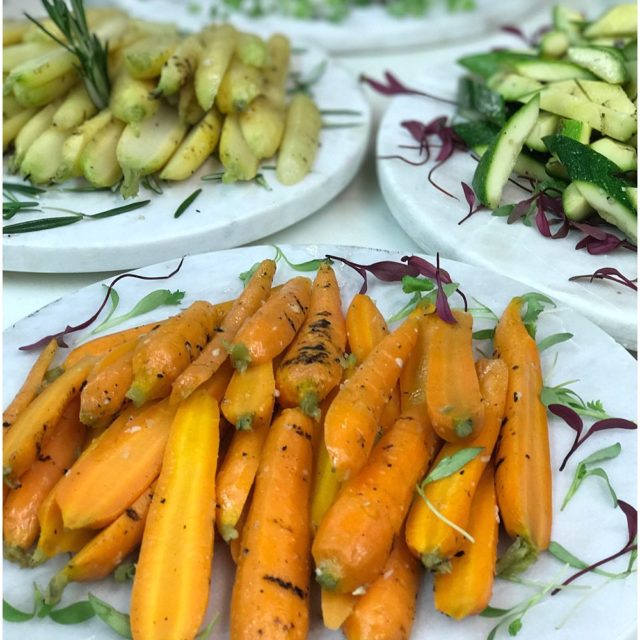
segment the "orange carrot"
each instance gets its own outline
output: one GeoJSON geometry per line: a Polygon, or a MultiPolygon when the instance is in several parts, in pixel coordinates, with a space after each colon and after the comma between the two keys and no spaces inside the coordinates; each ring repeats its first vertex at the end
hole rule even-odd
{"type": "Polygon", "coordinates": [[[24,410],[40,391],[43,384],[45,375],[49,368],[55,356],[57,349],[57,341],[53,338],[39,355],[26,378],[22,386],[10,404],[3,413],[3,428],[7,429],[15,422],[20,413],[24,410]]]}
{"type": "Polygon", "coordinates": [[[66,527],[71,529],[104,527],[114,521],[150,484],[158,474],[172,421],[176,408],[164,400],[146,407],[121,414],[98,439],[89,446],[57,485],[56,498],[66,527]]]}
{"type": "Polygon", "coordinates": [[[506,308],[496,328],[494,344],[497,353],[507,364],[509,371],[506,411],[506,422],[503,427],[496,455],[496,493],[504,526],[509,536],[517,538],[512,551],[507,558],[501,559],[504,571],[509,560],[514,559],[513,571],[517,571],[534,561],[538,553],[549,546],[552,518],[551,472],[547,412],[540,399],[543,383],[539,353],[535,342],[526,329],[520,315],[522,299],[514,298],[506,308]]]}
{"type": "Polygon", "coordinates": [[[235,336],[230,351],[231,360],[235,368],[243,370],[250,364],[255,365],[272,360],[286,349],[293,339],[304,320],[310,303],[311,284],[308,278],[298,276],[288,281],[281,289],[276,292],[244,323],[235,336]]]}
{"type": "Polygon", "coordinates": [[[362,363],[367,357],[371,351],[389,332],[386,321],[370,297],[364,294],[356,294],[349,305],[346,316],[346,327],[350,351],[356,358],[358,364],[362,363]]]}
{"type": "Polygon", "coordinates": [[[45,593],[45,603],[53,605],[58,603],[67,584],[71,582],[82,582],[99,580],[111,574],[127,555],[140,544],[145,526],[147,514],[153,496],[154,486],[152,485],[112,523],[100,532],[78,551],[51,580],[45,593]]]}
{"type": "Polygon", "coordinates": [[[320,524],[313,544],[312,551],[316,566],[316,578],[323,587],[343,593],[350,593],[373,582],[383,571],[394,537],[398,535],[412,499],[416,483],[422,476],[433,453],[434,437],[430,428],[417,411],[400,417],[376,444],[366,465],[345,484],[320,524]]]}
{"type": "Polygon", "coordinates": [[[133,637],[139,640],[182,639],[194,639],[205,614],[209,592],[214,539],[215,493],[214,482],[219,444],[219,412],[217,402],[205,391],[197,391],[179,405],[171,429],[153,499],[148,514],[132,591],[131,604],[131,626],[133,637]]]}
{"type": "Polygon", "coordinates": [[[344,479],[356,473],[364,464],[370,452],[378,430],[378,422],[383,408],[397,382],[402,367],[414,346],[417,338],[417,320],[411,316],[397,329],[382,340],[348,380],[343,385],[331,406],[325,420],[325,441],[331,461],[340,479],[344,479]]]}
{"type": "Polygon", "coordinates": [[[479,613],[487,607],[491,598],[496,564],[499,522],[494,484],[493,467],[490,463],[484,470],[473,500],[468,527],[468,531],[475,541],[465,540],[459,553],[452,559],[450,572],[437,574],[434,579],[434,597],[436,609],[457,620],[479,613]]]}
{"type": "Polygon", "coordinates": [[[40,454],[29,470],[19,478],[19,486],[12,490],[4,504],[3,513],[3,530],[5,547],[26,550],[35,542],[39,532],[38,509],[53,487],[78,455],[84,436],[85,429],[78,419],[79,400],[76,396],[66,407],[52,435],[41,449],[40,454]]]}
{"type": "Polygon", "coordinates": [[[357,598],[353,611],[344,623],[342,628],[347,640],[407,640],[410,636],[415,614],[417,596],[420,583],[419,561],[412,556],[404,542],[404,536],[400,535],[395,541],[382,575],[375,580],[361,597],[357,598]]]}
{"type": "Polygon", "coordinates": [[[58,422],[63,411],[72,398],[78,394],[95,362],[94,358],[89,357],[80,361],[57,378],[49,385],[21,412],[16,421],[5,435],[3,446],[3,467],[6,484],[15,483],[31,466],[48,439],[54,431],[54,427],[58,422]]]}
{"type": "Polygon", "coordinates": [[[174,403],[185,398],[204,382],[209,379],[227,358],[225,344],[231,342],[242,325],[247,319],[256,312],[269,295],[277,264],[272,260],[266,260],[261,262],[242,293],[234,302],[231,308],[226,315],[212,340],[206,345],[202,352],[178,377],[173,383],[170,402],[174,403]]]}
{"type": "Polygon", "coordinates": [[[439,436],[449,442],[468,441],[476,437],[482,429],[484,417],[483,408],[477,376],[475,372],[472,345],[472,315],[459,310],[453,310],[456,323],[449,324],[436,315],[430,315],[425,320],[428,348],[426,394],[430,418],[434,429],[439,436]]]}
{"type": "Polygon", "coordinates": [[[305,413],[317,419],[320,414],[319,404],[341,380],[343,370],[341,363],[346,345],[346,328],[342,313],[339,287],[333,270],[329,264],[322,263],[313,284],[309,309],[305,322],[288,350],[276,373],[276,381],[279,392],[279,404],[284,407],[300,406],[305,413]]]}
{"type": "Polygon", "coordinates": [[[340,629],[344,622],[348,619],[357,603],[359,598],[350,593],[340,593],[321,588],[321,605],[323,621],[324,625],[329,629],[334,630],[340,629]]]}
{"type": "Polygon", "coordinates": [[[312,446],[314,422],[298,409],[285,409],[272,424],[265,446],[250,509],[243,529],[242,544],[231,601],[231,640],[255,639],[259,637],[272,638],[303,639],[307,637],[309,618],[309,560],[310,532],[309,517],[310,477],[313,459],[312,446]]]}
{"type": "Polygon", "coordinates": [[[502,360],[480,359],[476,365],[485,409],[485,427],[477,438],[468,444],[446,443],[439,452],[434,465],[468,447],[477,447],[483,450],[457,473],[424,485],[424,496],[438,513],[433,511],[422,498],[416,497],[406,524],[407,544],[414,554],[420,556],[425,567],[439,571],[448,571],[450,558],[460,549],[464,537],[441,517],[466,530],[472,500],[482,474],[488,462],[499,434],[504,414],[508,376],[507,367],[502,360]]]}

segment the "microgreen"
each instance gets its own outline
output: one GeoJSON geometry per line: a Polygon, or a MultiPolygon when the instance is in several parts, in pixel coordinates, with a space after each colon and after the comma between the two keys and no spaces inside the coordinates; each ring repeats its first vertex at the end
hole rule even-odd
{"type": "Polygon", "coordinates": [[[621,446],[619,442],[615,444],[599,450],[588,456],[577,465],[573,480],[561,506],[561,510],[563,510],[578,490],[585,479],[591,476],[596,477],[600,477],[606,484],[612,498],[614,509],[617,505],[617,496],[609,480],[607,473],[601,467],[588,468],[595,463],[616,458],[621,453],[621,446]]]}
{"type": "Polygon", "coordinates": [[[200,194],[203,190],[201,188],[197,189],[191,194],[179,205],[174,214],[174,218],[180,217],[190,206],[194,201],[200,194]]]}
{"type": "Polygon", "coordinates": [[[483,207],[482,203],[478,201],[473,190],[471,186],[464,182],[461,182],[465,199],[469,206],[469,210],[466,216],[459,221],[458,225],[462,224],[474,214],[481,210],[483,207]]]}
{"type": "Polygon", "coordinates": [[[96,36],[89,29],[82,0],[72,0],[70,9],[64,0],[42,0],[42,4],[53,22],[62,32],[64,39],[60,39],[50,31],[39,21],[25,13],[26,17],[51,38],[78,58],[80,72],[89,96],[98,109],[105,109],[109,102],[110,88],[110,82],[108,70],[108,44],[103,45],[96,36]]]}
{"type": "Polygon", "coordinates": [[[317,271],[324,262],[331,264],[331,260],[326,257],[324,258],[314,259],[299,263],[295,263],[291,262],[282,250],[277,245],[272,245],[276,252],[275,261],[277,262],[281,259],[283,259],[289,267],[298,272],[310,272],[317,271]]]}
{"type": "Polygon", "coordinates": [[[543,339],[537,343],[538,351],[541,353],[551,347],[561,343],[569,340],[573,338],[573,334],[568,332],[560,332],[548,336],[543,339]]]}
{"type": "Polygon", "coordinates": [[[18,609],[5,600],[3,598],[3,620],[10,622],[24,622],[32,619],[35,615],[35,610],[32,612],[25,612],[18,609]]]}
{"type": "Polygon", "coordinates": [[[386,96],[405,95],[416,95],[426,97],[441,102],[449,104],[456,105],[456,101],[433,95],[420,90],[409,87],[400,82],[396,76],[389,71],[384,71],[385,81],[378,81],[363,74],[360,74],[359,81],[365,83],[376,92],[386,96]]]}
{"type": "Polygon", "coordinates": [[[469,447],[459,450],[451,456],[444,456],[433,469],[428,474],[421,483],[422,488],[428,484],[450,476],[458,472],[469,462],[478,456],[484,447],[469,447]]]}
{"type": "Polygon", "coordinates": [[[92,335],[112,328],[128,320],[156,309],[162,306],[171,306],[178,305],[184,297],[185,292],[177,290],[173,292],[167,289],[159,289],[151,292],[138,301],[130,311],[115,317],[112,317],[118,305],[119,299],[116,290],[112,288],[110,297],[112,301],[117,300],[112,306],[111,310],[105,320],[91,331],[92,335]]]}
{"type": "MultiPolygon", "coordinates": [[[[580,569],[584,569],[588,567],[589,563],[578,558],[570,552],[561,544],[555,541],[551,541],[547,550],[550,554],[561,562],[568,565],[573,568],[580,569]]],[[[619,578],[626,577],[629,573],[629,569],[619,573],[612,573],[596,568],[591,571],[592,573],[604,576],[610,578],[619,578]]]]}
{"type": "Polygon", "coordinates": [[[603,403],[599,400],[585,401],[572,389],[568,385],[572,384],[578,380],[574,380],[561,383],[553,387],[543,387],[540,398],[544,405],[548,407],[553,404],[565,405],[580,415],[597,419],[611,418],[604,408],[603,403]]]}
{"type": "Polygon", "coordinates": [[[80,601],[63,608],[50,611],[49,616],[51,619],[59,624],[69,625],[82,623],[94,617],[96,613],[92,604],[88,601],[80,601]]]}
{"type": "Polygon", "coordinates": [[[64,342],[65,337],[71,333],[79,331],[88,327],[96,320],[110,299],[111,295],[111,291],[120,280],[127,278],[131,278],[143,280],[165,280],[170,278],[180,270],[184,262],[184,258],[182,258],[176,268],[167,275],[159,276],[148,276],[132,273],[127,273],[117,276],[109,285],[105,297],[96,312],[89,318],[83,322],[77,325],[68,325],[62,330],[44,337],[31,344],[19,347],[20,350],[31,350],[38,349],[48,344],[51,339],[56,339],[60,347],[67,348],[68,345],[64,342]]]}
{"type": "Polygon", "coordinates": [[[570,584],[583,575],[631,552],[631,559],[628,566],[629,573],[637,556],[637,537],[638,521],[637,510],[631,505],[622,500],[618,500],[617,505],[625,515],[628,531],[628,538],[626,544],[617,552],[601,560],[581,569],[566,580],[558,587],[552,591],[551,596],[555,595],[565,586],[570,584]]]}
{"type": "Polygon", "coordinates": [[[100,618],[114,631],[123,638],[132,638],[129,615],[118,611],[108,603],[89,593],[88,600],[96,615],[100,618]]]}
{"type": "Polygon", "coordinates": [[[243,283],[244,287],[252,277],[259,267],[260,262],[255,262],[249,270],[240,273],[239,278],[243,283]]]}
{"type": "Polygon", "coordinates": [[[2,185],[3,193],[18,193],[23,195],[27,195],[37,197],[42,193],[46,191],[45,189],[28,184],[3,182],[2,185]]]}
{"type": "Polygon", "coordinates": [[[565,457],[560,467],[560,471],[563,471],[569,459],[578,448],[591,436],[595,433],[606,430],[615,429],[636,430],[638,425],[630,420],[619,418],[614,418],[608,417],[597,421],[591,426],[584,436],[582,435],[584,424],[577,412],[569,406],[562,404],[550,404],[547,408],[555,415],[563,419],[566,424],[575,431],[575,437],[572,445],[565,457]]]}
{"type": "Polygon", "coordinates": [[[151,191],[159,195],[163,195],[163,190],[159,180],[154,174],[144,176],[141,180],[141,185],[151,191]]]}
{"type": "Polygon", "coordinates": [[[529,334],[535,339],[536,335],[538,318],[545,309],[545,304],[555,308],[555,303],[548,297],[540,293],[535,292],[530,292],[519,297],[522,302],[521,313],[522,320],[529,334]]]}
{"type": "Polygon", "coordinates": [[[627,287],[637,292],[637,279],[631,279],[624,275],[617,269],[610,267],[603,267],[598,269],[591,274],[580,275],[574,276],[569,279],[570,281],[587,280],[591,282],[595,280],[609,280],[627,287]]]}
{"type": "Polygon", "coordinates": [[[135,562],[124,562],[117,566],[113,573],[114,580],[120,583],[124,583],[132,581],[135,575],[136,566],[135,562]]]}

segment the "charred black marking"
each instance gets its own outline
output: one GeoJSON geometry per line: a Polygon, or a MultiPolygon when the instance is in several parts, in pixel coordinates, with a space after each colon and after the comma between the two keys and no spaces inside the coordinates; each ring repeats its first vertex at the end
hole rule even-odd
{"type": "Polygon", "coordinates": [[[532,458],[531,457],[529,454],[525,454],[525,458],[528,459],[532,458]]]}
{"type": "Polygon", "coordinates": [[[318,343],[319,344],[307,345],[301,347],[297,355],[283,363],[283,367],[300,364],[307,365],[317,363],[324,363],[329,361],[329,355],[324,344],[318,343]]]}
{"type": "Polygon", "coordinates": [[[311,435],[307,432],[300,426],[296,424],[292,424],[291,427],[294,432],[298,435],[310,441],[311,441],[311,435]]]}
{"type": "Polygon", "coordinates": [[[136,521],[140,520],[140,515],[132,508],[127,508],[126,510],[126,514],[131,520],[136,521]]]}
{"type": "Polygon", "coordinates": [[[505,427],[503,426],[506,425],[508,421],[508,417],[506,415],[504,418],[503,416],[501,423],[501,427],[505,427]]]}
{"type": "Polygon", "coordinates": [[[461,550],[454,554],[455,557],[461,557],[465,555],[465,551],[461,550]]]}
{"type": "Polygon", "coordinates": [[[519,369],[519,365],[513,365],[512,368],[512,370],[517,370],[519,369]]]}
{"type": "Polygon", "coordinates": [[[164,378],[164,374],[162,373],[157,373],[157,378],[161,379],[164,378]]]}
{"type": "Polygon", "coordinates": [[[518,392],[514,392],[513,394],[513,398],[514,402],[518,402],[520,397],[518,392]]]}
{"type": "Polygon", "coordinates": [[[288,316],[286,312],[285,311],[284,316],[291,328],[294,333],[298,332],[297,331],[297,329],[296,325],[292,319],[288,316]]]}
{"type": "Polygon", "coordinates": [[[265,580],[276,584],[282,588],[291,591],[302,600],[305,600],[307,595],[305,591],[301,588],[293,584],[292,582],[283,580],[283,579],[276,576],[264,575],[263,578],[265,580]]]}
{"type": "Polygon", "coordinates": [[[301,310],[305,313],[307,312],[308,308],[309,307],[307,307],[301,303],[297,296],[293,295],[294,299],[298,305],[301,310]]]}

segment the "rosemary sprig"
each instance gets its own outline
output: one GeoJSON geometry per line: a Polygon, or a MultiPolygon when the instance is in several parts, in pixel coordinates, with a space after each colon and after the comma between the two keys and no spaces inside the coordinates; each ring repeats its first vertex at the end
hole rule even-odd
{"type": "Polygon", "coordinates": [[[62,40],[52,33],[41,23],[29,15],[25,14],[28,19],[55,41],[77,57],[79,62],[79,70],[83,78],[88,94],[98,109],[105,109],[109,102],[110,84],[108,72],[108,44],[103,45],[97,37],[89,29],[82,0],[70,0],[71,9],[63,0],[42,0],[43,5],[54,24],[59,28],[67,41],[62,40]]]}
{"type": "Polygon", "coordinates": [[[203,189],[198,188],[179,205],[174,214],[174,218],[178,218],[188,209],[195,199],[199,196],[203,189]]]}

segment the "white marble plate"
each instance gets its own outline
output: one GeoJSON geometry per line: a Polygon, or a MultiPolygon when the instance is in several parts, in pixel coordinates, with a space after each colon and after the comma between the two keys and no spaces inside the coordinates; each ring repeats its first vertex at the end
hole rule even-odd
{"type": "MultiPolygon", "coordinates": [[[[575,455],[561,474],[557,469],[573,438],[573,432],[557,418],[550,418],[554,495],[553,538],[579,557],[592,562],[615,552],[626,543],[627,529],[622,512],[612,508],[609,495],[598,479],[588,479],[563,512],[558,511],[578,461],[594,451],[619,441],[623,446],[620,458],[604,464],[620,499],[636,506],[636,433],[632,431],[605,431],[592,438],[575,455]]],[[[635,419],[636,403],[636,363],[632,357],[594,324],[561,303],[556,309],[542,314],[538,323],[538,339],[567,330],[575,337],[544,352],[542,360],[546,384],[553,385],[580,377],[574,388],[586,399],[600,399],[611,415],[635,419]]],[[[590,587],[566,591],[537,605],[525,616],[519,640],[555,639],[628,640],[636,636],[636,579],[607,581],[603,576],[587,575],[579,583],[590,587]]],[[[124,310],[156,286],[185,289],[183,307],[198,299],[217,301],[238,294],[242,287],[237,275],[259,260],[273,255],[273,248],[257,246],[188,257],[178,275],[162,283],[128,279],[117,285],[124,310]]],[[[105,294],[101,283],[97,283],[53,303],[4,332],[4,401],[5,407],[36,356],[18,351],[17,347],[90,316],[105,294]]],[[[530,287],[480,268],[444,259],[442,264],[468,296],[472,296],[500,314],[512,296],[529,291],[530,287]]],[[[424,578],[412,638],[482,640],[496,621],[478,617],[457,623],[434,611],[429,578],[424,578]]],[[[4,623],[4,637],[8,640],[83,640],[116,638],[96,619],[78,626],[62,627],[45,618],[21,624],[4,623]]],[[[228,638],[230,594],[234,569],[223,543],[216,544],[212,590],[207,620],[217,612],[221,615],[212,637],[218,640],[228,638]]],[[[30,611],[34,581],[43,587],[61,564],[57,559],[32,571],[4,562],[4,597],[16,607],[30,611]]],[[[364,264],[385,259],[398,260],[402,254],[369,249],[329,246],[286,246],[281,248],[294,263],[332,253],[364,264]]],[[[128,609],[129,588],[111,581],[82,585],[68,585],[62,605],[84,598],[89,590],[123,611],[128,609]]],[[[371,277],[369,292],[387,317],[404,305],[407,297],[397,284],[382,283],[371,277]]],[[[497,580],[491,602],[494,606],[508,608],[535,594],[534,588],[497,580]]],[[[546,583],[572,572],[545,553],[525,577],[546,583]]],[[[339,263],[335,264],[342,291],[344,307],[361,286],[361,277],[339,263]]],[[[341,634],[323,629],[318,608],[318,594],[314,592],[310,639],[315,640],[339,640],[341,634]]],[[[145,275],[167,275],[176,265],[176,260],[139,270],[145,275]]],[[[295,273],[282,263],[275,278],[279,284],[295,273]]],[[[159,310],[132,323],[150,322],[168,315],[166,310],[159,310]]],[[[622,572],[627,562],[627,556],[606,569],[622,572]]],[[[505,630],[497,638],[507,638],[505,630]]]]}
{"type": "MultiPolygon", "coordinates": [[[[307,46],[292,59],[292,69],[309,78],[323,61],[327,62],[325,72],[313,87],[313,96],[321,110],[349,109],[359,114],[348,116],[328,115],[323,118],[328,123],[358,123],[352,128],[324,128],[321,133],[320,146],[311,173],[295,186],[284,186],[277,181],[274,170],[261,170],[271,190],[252,182],[227,185],[202,181],[200,177],[221,170],[221,165],[211,157],[195,175],[186,181],[163,185],[163,194],[159,195],[142,188],[136,199],[151,199],[151,203],[143,208],[111,218],[84,221],[65,227],[3,237],[4,270],[54,273],[59,272],[90,272],[134,268],[182,255],[238,246],[266,236],[295,223],[315,212],[341,192],[357,173],[366,151],[371,119],[370,109],[355,78],[338,64],[329,60],[320,50],[307,46]],[[188,210],[177,220],[173,213],[185,199],[201,186],[203,191],[188,210]]],[[[43,204],[89,213],[101,211],[125,204],[120,196],[109,192],[89,193],[73,193],[51,189],[40,199],[43,204]]],[[[42,213],[21,214],[13,218],[12,222],[65,214],[46,210],[42,213]]],[[[262,165],[274,167],[274,161],[266,160],[262,165]]],[[[6,180],[13,181],[16,177],[4,175],[6,180]]]]}
{"type": "MultiPolygon", "coordinates": [[[[614,267],[633,280],[637,275],[637,254],[623,248],[607,255],[592,255],[574,248],[582,234],[572,231],[565,239],[553,240],[541,236],[536,229],[517,223],[508,226],[505,218],[493,217],[485,210],[477,213],[462,224],[457,224],[469,212],[461,187],[462,180],[470,185],[477,162],[466,152],[458,152],[432,176],[438,185],[459,198],[454,200],[440,192],[427,181],[427,174],[434,162],[417,168],[396,159],[381,159],[380,156],[399,154],[415,161],[418,157],[414,150],[401,149],[398,145],[413,145],[414,141],[400,123],[406,120],[418,120],[426,123],[439,116],[454,114],[454,107],[427,98],[412,96],[398,96],[391,101],[382,119],[377,138],[377,169],[383,196],[399,224],[424,250],[468,262],[517,279],[550,295],[573,307],[592,320],[625,346],[633,350],[637,349],[637,293],[628,288],[610,282],[568,281],[571,276],[592,273],[601,266],[614,267]]],[[[513,38],[502,35],[475,45],[450,50],[443,56],[428,55],[424,62],[429,72],[418,79],[405,79],[411,86],[444,98],[454,98],[457,82],[464,70],[454,61],[463,54],[486,51],[495,46],[514,46],[513,38]]],[[[509,183],[503,198],[504,203],[518,202],[527,196],[523,191],[509,183]]]]}
{"type": "MultiPolygon", "coordinates": [[[[471,11],[447,12],[445,0],[433,0],[433,5],[424,16],[398,18],[390,15],[384,7],[374,5],[354,8],[343,21],[336,23],[324,20],[305,20],[275,15],[254,18],[236,12],[223,16],[239,28],[261,33],[280,31],[292,37],[315,43],[329,51],[337,53],[389,50],[419,46],[441,44],[445,42],[460,41],[492,31],[504,24],[517,22],[534,11],[548,5],[548,1],[522,0],[515,2],[508,0],[476,0],[477,9],[471,11]]],[[[203,20],[210,20],[211,6],[221,6],[220,0],[200,0],[194,3],[185,2],[178,6],[169,0],[115,0],[121,7],[137,17],[148,18],[151,12],[160,20],[176,20],[181,28],[188,30],[196,30],[201,28],[203,20]]]]}

